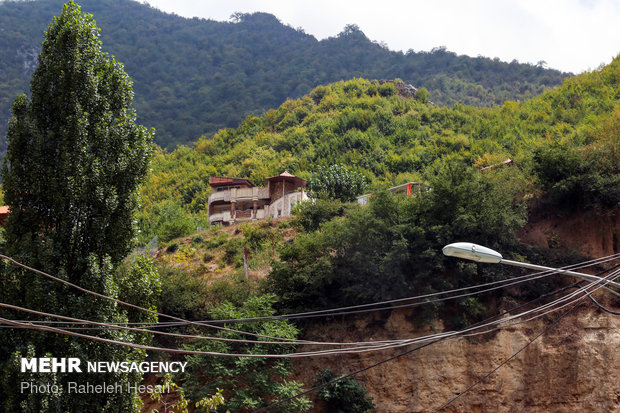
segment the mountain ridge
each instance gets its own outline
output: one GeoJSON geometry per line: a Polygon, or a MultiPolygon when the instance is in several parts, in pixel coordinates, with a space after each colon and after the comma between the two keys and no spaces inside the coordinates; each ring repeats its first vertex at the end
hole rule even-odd
{"type": "MultiPolygon", "coordinates": [[[[127,0],[81,0],[80,4],[85,12],[92,13],[99,26],[104,50],[114,55],[134,80],[135,102],[139,122],[157,129],[157,144],[167,148],[191,142],[203,135],[210,136],[221,128],[237,126],[248,114],[260,114],[283,103],[288,98],[301,97],[317,86],[355,77],[378,79],[402,78],[405,82],[428,89],[434,102],[449,105],[459,103],[486,106],[501,103],[506,100],[521,100],[559,84],[568,74],[515,61],[507,63],[491,58],[459,56],[440,47],[430,52],[396,52],[368,39],[356,25],[348,25],[340,34],[319,41],[313,36],[283,24],[274,16],[266,13],[234,14],[233,21],[225,22],[195,18],[190,19],[162,12],[150,6],[127,0]]],[[[0,2],[0,51],[6,58],[0,64],[0,137],[5,135],[10,106],[16,95],[27,92],[28,82],[44,31],[52,16],[61,12],[63,0],[38,0],[27,2],[0,2]]]]}

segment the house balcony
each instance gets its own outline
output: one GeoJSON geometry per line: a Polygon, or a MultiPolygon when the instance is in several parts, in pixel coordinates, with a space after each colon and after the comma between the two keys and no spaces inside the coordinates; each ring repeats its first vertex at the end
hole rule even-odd
{"type": "Polygon", "coordinates": [[[242,221],[246,221],[258,219],[263,219],[267,217],[267,213],[265,209],[261,208],[256,210],[256,216],[254,216],[252,209],[240,210],[235,210],[233,215],[231,215],[230,211],[224,211],[216,213],[209,214],[209,223],[215,223],[219,222],[224,223],[232,223],[242,221]]]}
{"type": "Polygon", "coordinates": [[[210,195],[208,199],[209,204],[220,202],[228,203],[229,202],[235,202],[245,200],[250,200],[269,199],[269,188],[262,188],[254,187],[252,188],[235,188],[228,190],[219,192],[215,192],[210,195]]]}

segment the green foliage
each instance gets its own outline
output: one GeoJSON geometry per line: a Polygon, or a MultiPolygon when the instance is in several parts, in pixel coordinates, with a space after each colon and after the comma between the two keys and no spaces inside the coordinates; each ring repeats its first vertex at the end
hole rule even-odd
{"type": "Polygon", "coordinates": [[[320,198],[324,198],[349,202],[354,201],[358,195],[362,194],[366,187],[366,179],[359,173],[349,169],[341,164],[335,164],[327,167],[318,166],[312,176],[310,182],[310,188],[315,197],[320,198]]]}
{"type": "Polygon", "coordinates": [[[143,244],[147,243],[156,235],[161,242],[167,242],[177,238],[184,237],[196,232],[200,228],[204,228],[208,226],[207,218],[198,214],[194,214],[186,210],[182,204],[177,201],[171,199],[169,200],[164,200],[152,206],[148,214],[141,211],[137,217],[140,228],[139,241],[143,244]]]}
{"type": "Polygon", "coordinates": [[[244,243],[243,239],[239,238],[233,238],[228,241],[224,247],[225,254],[224,257],[225,262],[229,264],[234,264],[240,266],[242,263],[244,247],[244,243]]]}
{"type": "MultiPolygon", "coordinates": [[[[437,167],[437,175],[428,177],[432,190],[413,197],[396,196],[383,192],[377,192],[368,206],[349,210],[346,215],[322,224],[319,231],[302,234],[281,249],[281,262],[275,264],[272,272],[267,279],[266,288],[280,297],[279,305],[284,312],[342,306],[379,301],[444,290],[503,276],[502,270],[472,267],[460,265],[454,260],[447,260],[441,253],[442,247],[455,240],[466,239],[504,251],[510,251],[517,243],[514,230],[524,223],[525,211],[523,203],[515,203],[515,186],[511,181],[519,181],[519,176],[513,172],[481,176],[478,181],[476,172],[461,163],[446,163],[437,167]]],[[[452,309],[443,305],[423,307],[417,315],[418,323],[428,322],[438,314],[449,313],[452,309]]],[[[467,320],[476,319],[482,314],[476,303],[465,302],[455,304],[467,320]]]]}
{"type": "MultiPolygon", "coordinates": [[[[159,287],[158,275],[149,260],[139,257],[126,268],[117,268],[131,248],[134,235],[134,210],[137,205],[137,190],[147,171],[150,159],[152,133],[135,123],[136,114],[130,107],[133,94],[131,80],[114,58],[102,52],[98,29],[92,17],[83,13],[70,1],[49,25],[31,84],[31,99],[20,95],[15,101],[7,135],[8,147],[2,172],[6,201],[12,212],[6,222],[6,241],[2,246],[6,254],[28,265],[107,296],[130,301],[141,306],[155,308],[159,287]]],[[[0,337],[0,362],[10,378],[0,390],[4,411],[16,411],[22,403],[28,411],[133,411],[139,406],[138,394],[126,393],[117,395],[93,394],[79,398],[66,393],[56,396],[49,394],[16,394],[20,379],[9,356],[29,353],[40,357],[48,353],[63,357],[77,357],[83,360],[142,360],[145,352],[90,341],[68,340],[59,334],[15,330],[0,337]]],[[[16,266],[1,264],[0,285],[4,301],[35,310],[104,322],[134,322],[155,321],[153,316],[122,308],[114,303],[85,294],[16,266]]],[[[113,382],[123,385],[140,381],[139,373],[107,373],[89,379],[90,383],[113,382]]],[[[109,339],[143,343],[149,342],[148,335],[123,331],[106,330],[94,333],[109,339]]],[[[54,379],[65,387],[67,382],[78,380],[72,373],[57,373],[54,379]]],[[[40,318],[36,316],[2,310],[2,316],[12,319],[40,318]]]]}
{"type": "Polygon", "coordinates": [[[225,400],[222,394],[223,390],[221,389],[217,389],[217,392],[212,396],[204,398],[196,402],[196,407],[199,407],[201,411],[208,413],[212,412],[216,412],[217,408],[221,405],[225,404],[225,400]]]}
{"type": "Polygon", "coordinates": [[[339,216],[343,216],[348,208],[351,208],[351,204],[344,203],[340,201],[331,199],[317,198],[297,205],[295,211],[295,218],[296,224],[307,232],[315,231],[324,223],[329,221],[335,217],[339,216]]]}
{"type": "MultiPolygon", "coordinates": [[[[162,384],[149,392],[149,399],[156,401],[164,406],[164,412],[173,411],[176,409],[178,413],[188,413],[189,400],[186,399],[184,390],[177,385],[172,379],[171,374],[165,374],[162,384]],[[168,393],[172,393],[175,397],[173,401],[169,401],[164,398],[164,390],[168,393]]],[[[158,409],[154,409],[149,413],[160,413],[158,409]]]]}
{"type": "MultiPolygon", "coordinates": [[[[172,379],[171,374],[165,374],[162,383],[157,387],[149,391],[149,398],[163,405],[165,412],[171,412],[175,411],[179,413],[188,413],[190,402],[185,396],[185,391],[176,383],[172,379]],[[164,391],[168,394],[173,394],[175,397],[171,400],[164,398],[164,391]]],[[[199,411],[208,413],[217,411],[217,408],[226,402],[222,394],[223,389],[218,389],[214,395],[203,398],[195,402],[195,407],[200,408],[199,411]]],[[[160,413],[159,409],[152,409],[149,413],[160,413]]]]}
{"type": "Polygon", "coordinates": [[[209,306],[214,307],[223,303],[224,302],[229,302],[236,306],[241,306],[252,296],[257,294],[256,285],[246,280],[244,274],[235,274],[229,279],[222,279],[216,280],[209,285],[207,299],[209,306]]]}
{"type": "Polygon", "coordinates": [[[185,271],[180,270],[167,267],[160,268],[162,289],[165,293],[160,296],[159,307],[163,313],[186,319],[199,320],[205,318],[207,305],[206,301],[207,287],[205,281],[200,277],[185,271]]]}
{"type": "Polygon", "coordinates": [[[536,148],[533,158],[534,167],[533,168],[542,190],[546,192],[547,199],[545,203],[556,209],[567,212],[597,208],[607,209],[620,205],[620,175],[616,166],[620,163],[617,153],[615,155],[616,159],[610,159],[614,154],[601,148],[582,148],[578,149],[565,144],[553,143],[536,148]]]}
{"type": "MultiPolygon", "coordinates": [[[[620,119],[619,110],[620,85],[615,74],[620,68],[620,59],[616,59],[608,67],[567,80],[561,87],[522,103],[508,101],[494,109],[479,109],[458,105],[448,108],[425,104],[418,100],[397,95],[381,97],[378,93],[379,82],[357,79],[321,86],[304,99],[290,100],[260,117],[250,116],[236,129],[222,130],[212,138],[201,138],[193,148],[181,147],[169,154],[157,152],[150,181],[143,188],[143,216],[156,218],[159,204],[175,198],[184,214],[206,216],[204,209],[194,213],[194,203],[182,201],[184,191],[207,181],[209,175],[241,176],[261,185],[265,177],[279,174],[285,169],[305,179],[310,179],[319,166],[339,164],[359,173],[367,180],[370,192],[412,181],[427,182],[448,158],[481,168],[497,164],[510,157],[516,167],[502,165],[480,172],[481,175],[497,175],[507,168],[518,173],[519,181],[513,183],[519,196],[531,197],[539,193],[533,185],[539,183],[535,154],[557,144],[580,159],[576,175],[558,185],[558,193],[581,193],[586,206],[612,207],[618,203],[618,187],[620,119]]],[[[308,216],[308,226],[315,228],[322,218],[308,216]]],[[[146,241],[153,230],[141,226],[146,241]]],[[[395,88],[402,87],[401,83],[394,81],[395,88]]],[[[199,199],[209,192],[208,187],[199,199]]]]}
{"type": "MultiPolygon", "coordinates": [[[[300,390],[300,384],[293,381],[284,380],[291,374],[290,362],[284,359],[272,360],[262,358],[224,357],[214,357],[198,355],[187,356],[188,363],[184,386],[192,398],[201,398],[213,393],[219,388],[224,390],[225,403],[223,407],[234,412],[246,412],[255,410],[268,404],[268,400],[274,401],[288,397],[300,390]]],[[[209,312],[214,319],[228,319],[269,316],[276,314],[273,309],[274,297],[269,295],[251,297],[239,307],[227,301],[209,312]]],[[[253,333],[292,339],[297,338],[298,330],[285,319],[263,322],[242,322],[234,324],[235,329],[253,333]]],[[[254,343],[238,343],[207,341],[201,341],[187,347],[195,350],[260,354],[267,351],[266,345],[261,345],[261,338],[254,343]]],[[[310,410],[311,404],[307,398],[302,397],[278,407],[277,412],[302,412],[310,410]]],[[[295,350],[291,345],[274,346],[269,345],[269,352],[287,353],[295,350]]],[[[222,331],[217,334],[222,337],[248,339],[237,333],[222,331]]]]}
{"type": "MultiPolygon", "coordinates": [[[[326,407],[330,413],[366,413],[374,411],[375,406],[373,402],[373,398],[367,394],[367,390],[363,387],[352,376],[339,380],[332,384],[323,387],[318,390],[317,394],[322,400],[326,402],[326,407]]],[[[316,379],[314,386],[325,384],[337,378],[337,376],[328,368],[317,373],[316,379]]]]}
{"type": "MultiPolygon", "coordinates": [[[[210,137],[220,129],[235,127],[249,114],[260,114],[281,104],[289,97],[298,98],[319,85],[359,76],[374,79],[402,78],[406,82],[427,88],[434,103],[451,105],[457,103],[479,105],[501,104],[506,100],[524,100],[560,83],[566,74],[528,64],[507,63],[487,58],[460,56],[441,48],[428,52],[393,52],[374,43],[358,30],[351,34],[347,31],[338,36],[319,41],[312,36],[284,25],[275,17],[266,13],[240,14],[233,23],[198,19],[188,19],[162,12],[141,2],[125,0],[81,0],[84,10],[94,14],[102,28],[106,49],[124,62],[135,83],[135,104],[141,123],[157,128],[157,143],[172,150],[179,144],[188,144],[203,135],[210,137]]],[[[0,25],[3,29],[0,47],[0,119],[7,119],[12,98],[27,89],[27,83],[40,48],[41,30],[62,4],[62,0],[39,0],[35,2],[0,1],[0,25]]],[[[392,96],[397,93],[392,84],[374,87],[374,94],[392,96]]],[[[318,103],[328,95],[318,90],[311,97],[318,103]]],[[[291,126],[301,121],[296,113],[284,121],[291,126]]],[[[0,137],[6,133],[5,125],[0,123],[0,137]]]]}
{"type": "Polygon", "coordinates": [[[422,88],[418,89],[415,95],[415,99],[423,103],[428,103],[430,96],[430,95],[429,91],[425,88],[422,88]]]}

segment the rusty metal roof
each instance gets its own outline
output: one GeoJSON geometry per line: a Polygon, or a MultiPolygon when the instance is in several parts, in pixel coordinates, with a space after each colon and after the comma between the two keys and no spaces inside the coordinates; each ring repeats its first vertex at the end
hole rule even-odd
{"type": "Polygon", "coordinates": [[[249,187],[253,187],[255,186],[252,182],[247,179],[243,178],[228,177],[210,176],[209,181],[209,185],[213,187],[221,186],[240,185],[244,185],[249,187]]]}

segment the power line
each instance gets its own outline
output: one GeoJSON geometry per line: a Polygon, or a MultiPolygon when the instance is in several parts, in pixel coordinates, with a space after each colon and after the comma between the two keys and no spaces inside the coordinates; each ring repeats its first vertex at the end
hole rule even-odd
{"type": "Polygon", "coordinates": [[[225,327],[217,326],[202,322],[196,322],[185,320],[175,316],[163,314],[156,311],[144,308],[140,306],[122,301],[87,289],[47,273],[21,263],[12,258],[2,254],[0,254],[0,258],[3,258],[19,266],[28,270],[44,276],[45,277],[64,284],[85,293],[135,309],[153,314],[159,317],[165,317],[189,324],[207,327],[219,330],[227,331],[252,336],[271,339],[277,339],[285,341],[297,341],[294,340],[269,336],[232,329],[225,327]]]}
{"type": "MultiPolygon", "coordinates": [[[[262,408],[253,411],[252,413],[256,413],[265,412],[271,408],[287,402],[315,391],[323,387],[352,376],[368,370],[375,367],[431,345],[432,344],[449,339],[454,337],[442,337],[434,341],[427,343],[380,361],[364,368],[354,371],[334,379],[328,382],[314,387],[310,389],[287,398],[270,404],[262,408]]],[[[563,288],[547,294],[540,296],[529,302],[516,307],[510,310],[505,311],[497,316],[500,317],[511,312],[524,307],[547,296],[559,293],[583,283],[583,280],[563,288]]],[[[599,282],[592,282],[585,287],[596,286],[596,290],[602,287],[599,282]]],[[[615,271],[605,278],[610,279],[618,275],[618,271],[615,271]]],[[[495,316],[482,321],[477,324],[483,324],[496,317],[495,316]]],[[[571,309],[559,318],[556,322],[573,310],[571,309]]],[[[605,270],[598,273],[597,275],[601,275],[609,270],[605,270]]],[[[577,302],[584,297],[574,300],[577,302]]]]}
{"type": "Polygon", "coordinates": [[[502,367],[508,363],[528,347],[536,340],[543,335],[548,331],[555,326],[566,316],[570,313],[577,307],[578,303],[572,307],[561,315],[556,320],[537,335],[527,343],[520,349],[489,372],[485,375],[456,396],[450,400],[434,411],[434,413],[438,412],[442,410],[461,397],[467,393],[476,386],[485,380],[502,367]]]}
{"type": "MultiPolygon", "coordinates": [[[[242,322],[265,321],[283,319],[297,319],[347,315],[380,310],[388,310],[438,302],[456,298],[460,298],[514,285],[524,282],[538,279],[557,274],[557,272],[549,270],[503,280],[438,292],[392,300],[388,300],[358,305],[321,310],[265,317],[261,317],[221,320],[209,320],[210,323],[229,323],[242,322]],[[366,311],[343,311],[346,310],[371,307],[381,305],[417,300],[490,286],[507,283],[499,287],[478,291],[467,294],[459,295],[407,304],[407,305],[372,308],[366,311]]],[[[602,264],[620,258],[620,253],[559,268],[561,270],[584,268],[589,266],[602,264]]],[[[169,325],[179,325],[179,323],[169,323],[169,325]]]]}
{"type": "MultiPolygon", "coordinates": [[[[29,329],[48,331],[118,345],[147,350],[160,351],[181,354],[196,354],[212,356],[237,357],[270,358],[292,358],[329,355],[336,355],[348,353],[358,353],[370,351],[384,350],[413,344],[417,340],[403,340],[403,342],[392,345],[379,345],[368,348],[355,348],[308,352],[284,354],[239,354],[211,352],[191,350],[166,348],[142,345],[115,340],[73,332],[53,327],[34,325],[36,324],[18,322],[0,317],[0,322],[29,329]]],[[[444,339],[453,338],[462,333],[475,329],[471,328],[457,332],[453,332],[442,336],[436,335],[438,340],[444,339]]],[[[562,302],[576,294],[577,292],[554,301],[556,303],[562,302]]],[[[520,315],[534,312],[546,306],[542,305],[533,310],[527,311],[520,315]]],[[[577,291],[582,292],[584,288],[588,288],[600,282],[596,281],[577,291]]],[[[540,317],[558,309],[552,309],[536,317],[540,317]]],[[[503,323],[507,319],[501,319],[495,323],[503,323]]],[[[571,302],[578,301],[584,297],[579,297],[571,302]]],[[[485,323],[482,327],[488,326],[493,323],[485,323]]],[[[481,334],[490,332],[480,332],[474,334],[481,334]]],[[[595,289],[602,288],[599,284],[595,289]]],[[[515,317],[510,317],[508,319],[512,319],[515,317]]],[[[565,304],[561,308],[569,304],[565,304]]]]}
{"type": "MultiPolygon", "coordinates": [[[[273,316],[233,319],[208,320],[209,324],[220,323],[224,323],[228,324],[242,322],[267,321],[285,319],[297,319],[346,315],[385,310],[391,310],[459,298],[491,291],[500,288],[504,288],[524,282],[535,280],[551,275],[556,274],[552,271],[545,271],[517,277],[445,291],[416,296],[345,307],[291,314],[273,316]],[[382,307],[359,311],[340,311],[349,309],[373,307],[378,305],[417,300],[463,291],[471,290],[484,287],[499,284],[505,284],[498,287],[473,292],[466,294],[449,296],[433,300],[428,300],[397,306],[382,307]]],[[[580,263],[560,268],[560,269],[579,268],[584,268],[588,266],[596,265],[614,260],[620,257],[620,253],[580,263]]],[[[139,325],[152,325],[158,328],[184,325],[193,323],[188,321],[189,322],[123,323],[106,323],[112,325],[117,325],[121,324],[126,325],[134,324],[139,325]]],[[[194,323],[205,323],[208,321],[195,321],[194,323]]]]}
{"type": "MultiPolygon", "coordinates": [[[[330,355],[335,355],[349,353],[359,353],[371,351],[385,350],[398,347],[407,346],[419,342],[429,341],[430,338],[445,339],[454,337],[465,332],[473,331],[479,328],[486,327],[490,325],[503,323],[508,319],[502,319],[492,323],[487,323],[480,326],[459,331],[433,335],[424,337],[406,340],[395,340],[391,344],[381,343],[377,344],[369,342],[367,347],[359,347],[331,350],[317,351],[283,354],[248,354],[208,352],[202,351],[175,349],[162,347],[148,346],[103,338],[74,332],[58,328],[46,326],[42,326],[31,323],[26,323],[0,318],[0,322],[7,324],[29,329],[47,331],[124,346],[148,350],[169,352],[183,354],[196,354],[214,356],[237,357],[290,358],[330,355]]],[[[546,306],[540,306],[535,309],[507,318],[512,319],[537,311],[546,306]]],[[[572,297],[575,293],[553,302],[560,302],[572,297]]],[[[557,310],[553,309],[530,319],[536,318],[557,310]]],[[[474,333],[468,335],[475,335],[487,333],[493,330],[474,333]]]]}
{"type": "MultiPolygon", "coordinates": [[[[308,352],[303,355],[326,355],[336,353],[373,351],[403,346],[412,344],[416,342],[422,342],[442,336],[451,336],[455,334],[454,331],[410,339],[363,342],[349,342],[333,343],[306,341],[302,340],[294,343],[307,344],[314,344],[344,346],[348,345],[361,346],[366,346],[360,349],[360,347],[322,351],[323,352],[308,352]]],[[[559,299],[545,306],[511,317],[510,319],[514,319],[526,316],[532,313],[548,308],[572,297],[575,294],[559,299]]],[[[19,308],[13,305],[13,309],[21,309],[28,312],[33,312],[42,315],[67,319],[67,317],[46,313],[42,313],[27,309],[19,308]]],[[[214,339],[211,337],[184,335],[178,334],[177,337],[207,339],[214,339]]],[[[97,325],[101,325],[106,323],[91,322],[87,320],[74,319],[68,319],[83,323],[88,323],[97,325]]],[[[230,341],[247,342],[255,344],[258,342],[254,341],[231,339],[224,339],[221,341],[230,341]]],[[[488,324],[482,327],[487,327],[508,321],[505,319],[496,322],[488,324]]],[[[281,342],[259,342],[265,344],[285,344],[281,342]]],[[[151,332],[153,331],[142,329],[133,329],[142,332],[151,332]]],[[[20,324],[13,324],[13,326],[20,326],[22,329],[26,323],[20,324]]],[[[467,334],[472,335],[483,334],[479,332],[473,333],[467,334]]],[[[163,348],[157,348],[163,351],[167,350],[163,348]]],[[[15,320],[10,320],[16,323],[20,323],[15,320]]],[[[293,353],[301,356],[301,353],[293,353]]],[[[29,323],[31,326],[36,324],[29,323]]],[[[172,336],[172,333],[167,334],[172,336]]]]}

